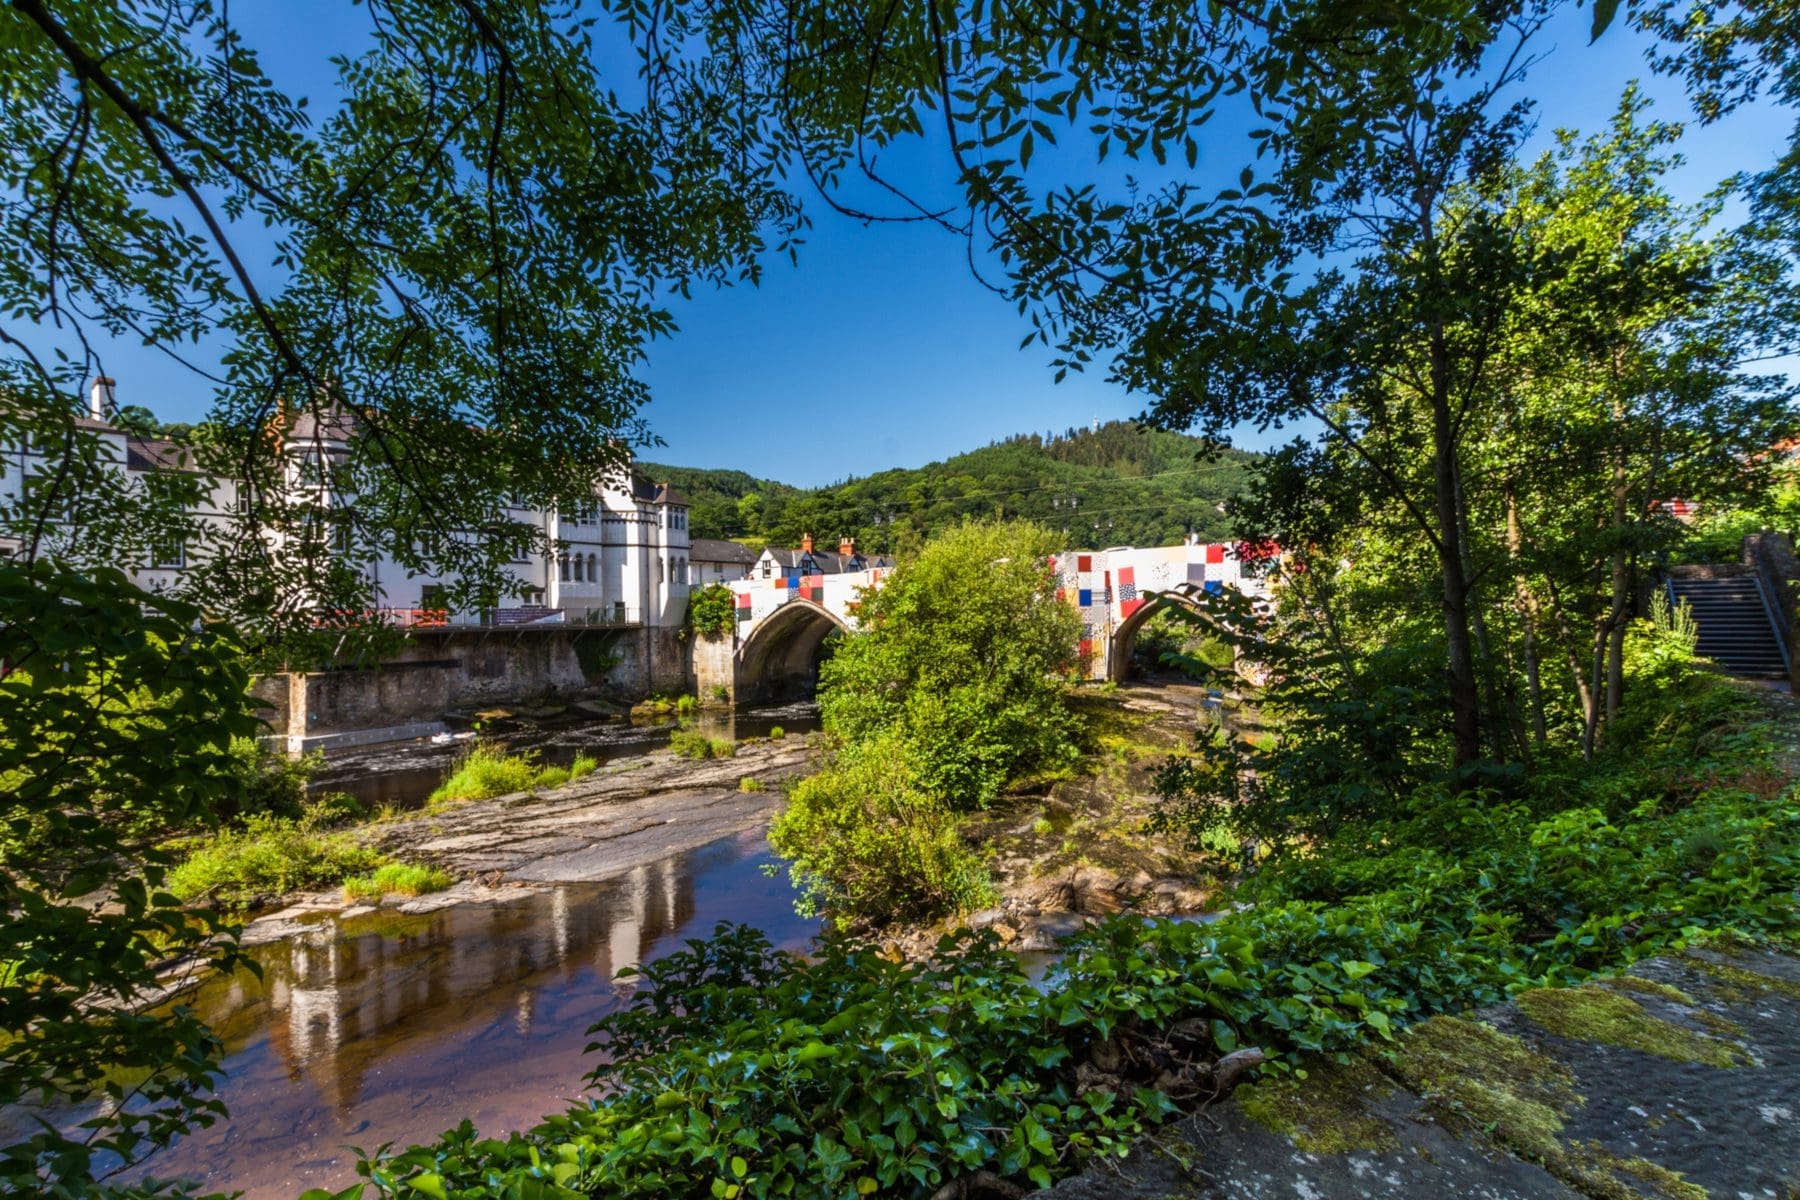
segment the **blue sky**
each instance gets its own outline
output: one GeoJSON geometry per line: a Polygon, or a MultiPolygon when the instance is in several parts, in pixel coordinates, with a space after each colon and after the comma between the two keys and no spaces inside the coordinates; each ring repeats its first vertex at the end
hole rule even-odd
{"type": "MultiPolygon", "coordinates": [[[[771,261],[760,288],[737,287],[670,303],[682,330],[674,338],[652,345],[645,375],[655,396],[645,415],[666,446],[647,449],[644,457],[683,465],[738,468],[807,487],[895,466],[915,466],[1009,435],[1137,415],[1144,402],[1092,373],[1055,383],[1044,347],[1018,348],[1029,327],[1011,306],[971,278],[961,240],[924,225],[862,225],[809,198],[814,224],[797,266],[771,261]]],[[[1548,53],[1525,87],[1539,102],[1539,147],[1556,126],[1597,129],[1610,117],[1627,82],[1641,78],[1665,120],[1689,116],[1678,85],[1650,77],[1639,43],[1621,28],[1589,47],[1585,11],[1571,9],[1542,42],[1548,53]]],[[[364,32],[361,7],[241,0],[231,10],[278,83],[327,105],[334,85],[329,55],[356,51],[364,32]]],[[[1711,127],[1692,126],[1683,149],[1690,162],[1671,184],[1678,197],[1696,198],[1727,174],[1767,164],[1785,139],[1793,114],[1757,105],[1711,127]]],[[[120,402],[145,404],[167,420],[196,420],[207,406],[207,386],[152,351],[117,345],[107,355],[108,368],[120,381],[120,402]]],[[[941,174],[942,161],[925,153],[897,168],[903,177],[941,174]]],[[[1243,432],[1240,443],[1255,447],[1288,435],[1243,432]]],[[[1234,176],[1238,157],[1236,143],[1218,151],[1234,176]]]]}

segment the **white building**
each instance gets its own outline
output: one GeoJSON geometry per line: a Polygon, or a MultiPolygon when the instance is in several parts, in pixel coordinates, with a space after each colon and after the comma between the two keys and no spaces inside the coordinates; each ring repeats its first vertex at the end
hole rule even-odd
{"type": "Polygon", "coordinates": [[[692,587],[699,587],[719,582],[728,582],[750,578],[759,559],[757,552],[738,542],[714,539],[692,539],[690,555],[690,582],[692,587]]]}
{"type": "Polygon", "coordinates": [[[857,550],[853,538],[842,537],[836,552],[815,549],[812,535],[803,534],[802,545],[794,549],[767,547],[757,559],[748,577],[767,580],[785,577],[840,574],[893,566],[892,559],[886,556],[866,557],[857,550]]]}
{"type": "MultiPolygon", "coordinates": [[[[539,621],[679,626],[685,618],[690,570],[688,503],[667,485],[644,482],[627,467],[597,483],[591,504],[571,513],[508,505],[505,516],[544,531],[549,546],[509,565],[522,588],[489,611],[451,610],[444,601],[453,578],[410,572],[386,552],[370,557],[359,566],[380,618],[399,624],[519,624],[539,621]]],[[[349,457],[355,424],[347,415],[307,413],[294,420],[283,439],[285,501],[331,509],[353,505],[355,496],[345,491],[337,465],[349,457]]],[[[101,458],[123,488],[150,487],[157,475],[194,474],[187,451],[173,442],[136,436],[104,419],[116,409],[113,381],[98,378],[90,391],[89,412],[76,423],[98,442],[101,458]]],[[[104,554],[148,591],[173,587],[206,550],[171,539],[146,538],[142,547],[104,554]]],[[[32,482],[53,477],[49,459],[35,447],[18,446],[0,455],[0,512],[18,514],[32,482]]],[[[203,524],[227,525],[238,502],[236,483],[216,482],[196,512],[203,524]]],[[[66,542],[81,528],[79,518],[50,522],[51,536],[66,542]]],[[[0,554],[16,553],[22,547],[16,519],[10,532],[0,531],[0,554]]],[[[345,526],[333,528],[347,557],[354,543],[345,526]]],[[[278,558],[285,539],[276,537],[272,547],[278,558]]]]}

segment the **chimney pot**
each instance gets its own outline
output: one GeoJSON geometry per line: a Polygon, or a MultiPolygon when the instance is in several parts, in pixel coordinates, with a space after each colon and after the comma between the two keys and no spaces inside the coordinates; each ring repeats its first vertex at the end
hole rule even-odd
{"type": "Polygon", "coordinates": [[[840,556],[847,559],[853,557],[855,547],[853,538],[846,536],[842,536],[840,540],[839,551],[840,556]]]}
{"type": "Polygon", "coordinates": [[[801,542],[801,548],[803,552],[809,554],[813,552],[814,546],[814,541],[812,536],[809,532],[803,534],[801,542]]]}
{"type": "Polygon", "coordinates": [[[105,421],[110,413],[116,411],[116,380],[105,376],[96,376],[92,382],[89,395],[88,416],[97,421],[105,421]]]}

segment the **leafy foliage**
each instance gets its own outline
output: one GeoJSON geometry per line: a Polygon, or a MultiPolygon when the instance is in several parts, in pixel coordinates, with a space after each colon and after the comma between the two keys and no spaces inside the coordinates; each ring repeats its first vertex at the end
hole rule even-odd
{"type": "Polygon", "coordinates": [[[310,815],[299,819],[260,814],[247,818],[240,828],[227,829],[187,847],[180,863],[168,873],[168,888],[184,901],[201,901],[239,912],[304,888],[336,886],[350,877],[380,868],[387,860],[384,854],[361,843],[352,833],[327,829],[324,822],[310,815]]]}
{"type": "Polygon", "coordinates": [[[843,919],[910,920],[948,911],[971,911],[997,899],[982,859],[960,834],[957,814],[928,795],[916,779],[914,757],[898,733],[890,732],[842,751],[830,766],[797,782],[770,832],[771,845],[790,861],[790,873],[803,892],[805,912],[831,911],[843,919]]]}
{"type": "Polygon", "coordinates": [[[866,553],[907,553],[970,518],[1001,516],[1029,520],[1063,532],[1070,547],[1176,544],[1190,531],[1207,540],[1228,540],[1232,531],[1222,506],[1240,487],[1255,456],[1216,448],[1201,439],[1116,421],[1095,428],[1021,435],[918,468],[896,469],[808,490],[728,472],[645,465],[644,469],[675,482],[694,502],[692,518],[695,536],[739,538],[754,543],[797,545],[806,531],[827,540],[850,535],[866,553]]]}
{"type": "Polygon", "coordinates": [[[140,842],[136,830],[202,824],[228,802],[245,803],[247,788],[233,741],[256,734],[241,647],[226,633],[202,626],[198,610],[137,591],[115,570],[73,574],[43,563],[0,565],[0,882],[0,1037],[0,1104],[74,1102],[98,1092],[109,1100],[105,1113],[69,1135],[41,1128],[0,1149],[0,1176],[8,1190],[27,1195],[87,1188],[97,1161],[140,1159],[194,1124],[209,1124],[223,1113],[209,1091],[216,1073],[217,1040],[193,1015],[179,1008],[164,1017],[137,1012],[130,1001],[157,982],[157,966],[172,956],[193,955],[198,969],[234,967],[238,958],[228,928],[214,913],[185,910],[167,887],[168,856],[140,842]]]}
{"type": "Polygon", "coordinates": [[[690,593],[687,614],[688,624],[697,635],[707,638],[718,638],[732,633],[736,623],[735,597],[733,591],[723,583],[714,583],[690,593]]]}
{"type": "Polygon", "coordinates": [[[820,670],[822,726],[839,747],[825,770],[797,784],[769,836],[814,908],[830,908],[842,919],[892,920],[978,906],[993,898],[986,872],[959,832],[958,814],[990,806],[1007,783],[1025,773],[1066,765],[1076,757],[1075,719],[1065,703],[1063,677],[1073,663],[1079,616],[1058,598],[1043,561],[1061,547],[1057,536],[1025,522],[968,522],[939,536],[859,602],[859,629],[820,670]]]}
{"type": "Polygon", "coordinates": [[[493,744],[477,743],[458,761],[455,769],[427,798],[431,805],[486,799],[511,793],[558,787],[597,769],[597,760],[586,756],[579,757],[568,767],[541,765],[533,753],[512,754],[493,744]]]}
{"type": "Polygon", "coordinates": [[[826,731],[853,746],[895,730],[913,759],[917,784],[933,800],[957,811],[987,807],[1009,779],[1026,770],[1055,768],[1074,759],[1073,718],[1064,702],[1062,678],[1073,668],[1080,616],[1055,596],[1056,582],[1043,563],[1062,548],[1061,538],[1040,526],[1014,521],[965,522],[936,538],[859,601],[857,630],[820,669],[821,718],[826,731]]]}

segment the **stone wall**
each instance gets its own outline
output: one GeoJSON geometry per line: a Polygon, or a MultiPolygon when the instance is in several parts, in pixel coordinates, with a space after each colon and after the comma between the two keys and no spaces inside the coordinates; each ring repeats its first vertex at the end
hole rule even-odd
{"type": "Polygon", "coordinates": [[[678,693],[690,688],[687,646],[675,628],[524,627],[519,629],[418,631],[403,649],[375,667],[264,677],[252,689],[257,698],[272,705],[269,717],[273,731],[295,735],[387,726],[433,718],[448,710],[540,698],[598,695],[633,701],[655,692],[678,693]]]}
{"type": "Polygon", "coordinates": [[[1790,685],[1800,692],[1800,656],[1794,653],[1800,643],[1800,561],[1788,536],[1777,532],[1748,535],[1743,544],[1743,561],[1761,576],[1764,586],[1776,605],[1780,632],[1790,656],[1790,685]]]}

